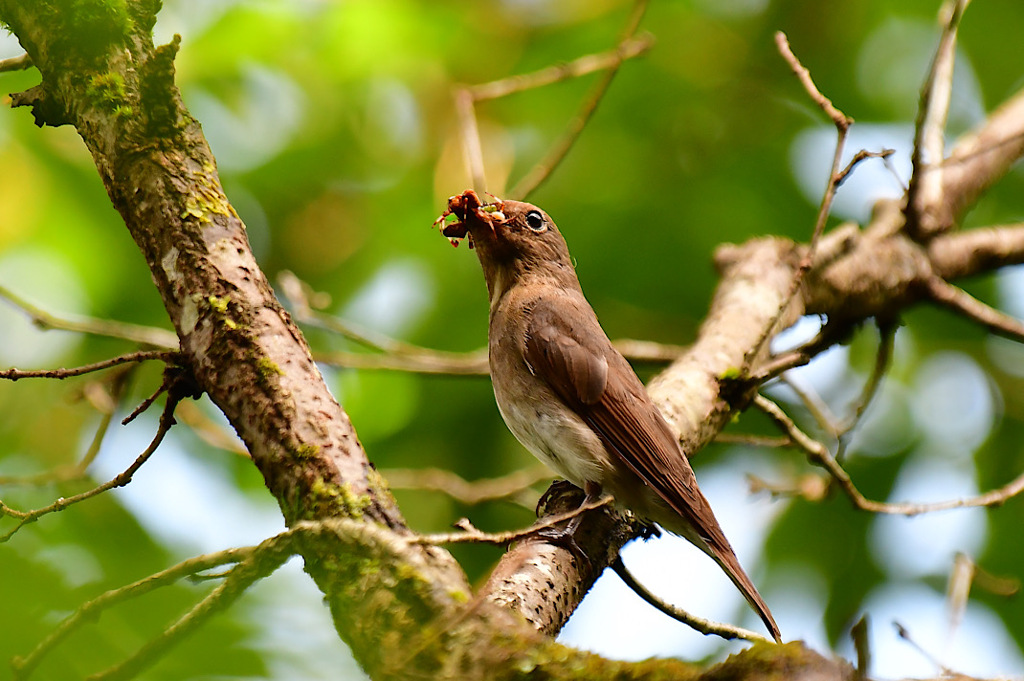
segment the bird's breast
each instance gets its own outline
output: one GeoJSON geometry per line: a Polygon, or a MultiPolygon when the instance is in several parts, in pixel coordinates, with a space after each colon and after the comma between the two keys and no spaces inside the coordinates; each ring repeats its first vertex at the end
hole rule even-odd
{"type": "Polygon", "coordinates": [[[561,476],[583,489],[588,482],[604,483],[608,473],[609,457],[602,443],[593,431],[577,416],[561,404],[553,393],[543,394],[548,389],[537,389],[524,399],[519,395],[509,395],[498,380],[494,385],[497,405],[504,421],[517,440],[542,462],[561,476]]]}
{"type": "Polygon", "coordinates": [[[610,472],[611,458],[598,437],[582,419],[569,409],[542,379],[533,373],[524,358],[524,334],[529,310],[502,306],[492,312],[489,339],[489,358],[491,378],[497,405],[504,421],[517,440],[537,458],[561,476],[581,488],[588,482],[604,483],[610,472]]]}

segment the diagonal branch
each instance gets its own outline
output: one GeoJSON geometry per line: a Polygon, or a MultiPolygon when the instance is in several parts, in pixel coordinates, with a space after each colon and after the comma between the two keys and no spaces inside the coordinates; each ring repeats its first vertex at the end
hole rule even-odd
{"type": "Polygon", "coordinates": [[[177,337],[172,332],[162,329],[103,319],[84,317],[73,319],[58,317],[30,303],[5,287],[0,286],[0,298],[26,313],[35,326],[45,330],[52,329],[117,338],[155,347],[176,350],[179,346],[177,337]]]}
{"type": "Polygon", "coordinates": [[[58,625],[27,655],[16,657],[11,661],[16,679],[27,678],[44,657],[66,638],[86,624],[94,621],[106,610],[130,599],[139,597],[159,588],[172,584],[185,577],[191,576],[208,569],[230,563],[238,563],[250,557],[258,547],[244,547],[194,557],[128,585],[108,591],[82,605],[58,625]]]}
{"type": "Polygon", "coordinates": [[[0,500],[0,516],[11,516],[19,521],[16,526],[0,537],[0,543],[8,541],[12,536],[26,525],[35,522],[40,518],[50,513],[62,511],[70,506],[115,488],[122,487],[130,483],[135,473],[146,463],[162,442],[166,434],[174,424],[173,411],[181,396],[173,389],[168,392],[168,399],[159,421],[157,430],[150,444],[127,469],[112,479],[87,491],[67,498],[61,497],[48,506],[25,512],[10,508],[0,500]]]}
{"type": "Polygon", "coordinates": [[[929,298],[936,303],[976,322],[994,333],[1024,343],[1024,323],[977,300],[961,289],[938,277],[932,277],[927,280],[929,298]]]}
{"type": "Polygon", "coordinates": [[[953,225],[940,223],[944,187],[943,168],[945,126],[951,98],[957,31],[969,0],[953,0],[929,73],[922,91],[912,155],[913,171],[907,195],[906,219],[908,233],[917,240],[926,241],[937,233],[948,229],[953,225]]]}
{"type": "Polygon", "coordinates": [[[179,356],[176,351],[139,351],[122,355],[98,362],[69,369],[62,368],[50,370],[19,370],[15,368],[0,370],[0,379],[8,379],[12,381],[28,378],[48,378],[60,380],[106,369],[125,364],[153,360],[172,361],[179,356]]]}
{"type": "Polygon", "coordinates": [[[755,395],[753,405],[762,411],[807,454],[811,462],[824,468],[857,509],[874,513],[901,515],[910,517],[926,513],[963,508],[1000,506],[1011,498],[1024,492],[1024,473],[1002,487],[975,497],[928,503],[889,503],[868,499],[858,489],[847,472],[831,454],[826,446],[803,433],[776,403],[761,395],[755,395]]]}

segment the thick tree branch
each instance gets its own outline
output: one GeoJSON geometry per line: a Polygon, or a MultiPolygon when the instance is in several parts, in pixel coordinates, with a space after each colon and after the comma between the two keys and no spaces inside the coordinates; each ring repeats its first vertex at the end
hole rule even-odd
{"type": "Polygon", "coordinates": [[[951,153],[944,163],[943,178],[943,220],[953,225],[969,209],[986,190],[1004,176],[1011,166],[1024,155],[1024,89],[1006,101],[974,131],[962,137],[955,145],[951,153]]]}

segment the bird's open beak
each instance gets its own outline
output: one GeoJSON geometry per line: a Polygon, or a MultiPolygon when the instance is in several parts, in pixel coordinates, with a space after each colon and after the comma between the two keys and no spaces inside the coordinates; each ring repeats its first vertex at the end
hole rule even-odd
{"type": "Polygon", "coordinates": [[[473,248],[473,227],[478,226],[489,227],[492,235],[495,231],[495,225],[505,221],[506,217],[503,212],[504,205],[500,198],[494,197],[494,201],[489,203],[482,203],[474,190],[469,189],[458,195],[451,196],[448,201],[447,210],[433,223],[442,225],[441,230],[442,234],[449,239],[453,246],[457,246],[461,238],[469,237],[470,248],[473,248]],[[458,221],[448,224],[444,223],[449,215],[455,215],[458,221]]]}

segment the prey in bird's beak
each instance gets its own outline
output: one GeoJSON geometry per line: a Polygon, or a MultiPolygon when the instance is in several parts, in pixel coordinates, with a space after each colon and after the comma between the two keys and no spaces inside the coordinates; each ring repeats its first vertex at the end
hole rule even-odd
{"type": "Polygon", "coordinates": [[[494,201],[489,203],[482,203],[475,191],[470,189],[461,194],[449,197],[447,208],[433,224],[441,226],[441,232],[456,248],[462,238],[469,237],[469,248],[473,249],[473,239],[469,227],[468,221],[474,220],[490,227],[493,233],[496,223],[504,222],[506,218],[503,212],[504,204],[502,200],[491,195],[494,201]],[[445,224],[448,215],[456,215],[457,221],[445,224]]]}

